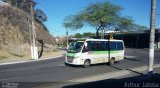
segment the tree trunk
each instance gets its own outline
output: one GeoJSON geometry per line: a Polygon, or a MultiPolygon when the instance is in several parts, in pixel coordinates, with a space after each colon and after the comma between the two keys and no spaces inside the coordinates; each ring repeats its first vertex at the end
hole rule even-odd
{"type": "Polygon", "coordinates": [[[41,44],[41,50],[39,54],[38,58],[42,57],[44,44],[42,39],[41,41],[40,39],[39,43],[41,44]]]}
{"type": "Polygon", "coordinates": [[[96,37],[98,40],[99,35],[98,31],[99,33],[99,30],[97,30],[96,33],[96,37]]]}
{"type": "Polygon", "coordinates": [[[99,31],[101,28],[101,26],[99,26],[96,32],[96,37],[98,40],[99,36],[99,31]]]}

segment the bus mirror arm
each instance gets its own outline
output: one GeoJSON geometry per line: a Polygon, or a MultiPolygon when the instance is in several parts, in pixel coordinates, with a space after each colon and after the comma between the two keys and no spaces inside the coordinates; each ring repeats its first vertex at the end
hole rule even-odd
{"type": "Polygon", "coordinates": [[[88,50],[84,48],[82,51],[82,53],[89,51],[88,50]]]}

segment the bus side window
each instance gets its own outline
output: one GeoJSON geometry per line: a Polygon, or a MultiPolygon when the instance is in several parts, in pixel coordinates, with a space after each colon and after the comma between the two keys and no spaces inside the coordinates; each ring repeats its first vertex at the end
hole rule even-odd
{"type": "Polygon", "coordinates": [[[89,41],[87,42],[88,44],[88,51],[103,51],[108,50],[108,42],[106,41],[89,41]]]}
{"type": "Polygon", "coordinates": [[[121,42],[116,42],[117,50],[123,50],[123,43],[121,42]]]}
{"type": "Polygon", "coordinates": [[[101,41],[100,45],[99,46],[101,51],[105,51],[108,50],[108,45],[106,41],[101,41]]]}
{"type": "Polygon", "coordinates": [[[88,43],[88,51],[94,51],[94,42],[90,41],[86,42],[88,43]]]}
{"type": "Polygon", "coordinates": [[[99,41],[97,42],[96,43],[96,47],[97,45],[96,49],[97,51],[101,51],[101,42],[99,41]]]}
{"type": "Polygon", "coordinates": [[[93,42],[93,51],[97,51],[97,43],[95,42],[93,42]]]}
{"type": "Polygon", "coordinates": [[[110,51],[111,50],[117,50],[116,46],[116,42],[109,42],[110,51]]]}

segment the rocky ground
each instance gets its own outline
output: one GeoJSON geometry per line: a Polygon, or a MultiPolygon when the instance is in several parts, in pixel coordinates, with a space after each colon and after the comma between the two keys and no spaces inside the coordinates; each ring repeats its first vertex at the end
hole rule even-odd
{"type": "MultiPolygon", "coordinates": [[[[5,60],[5,59],[9,60],[16,59],[23,59],[21,58],[29,59],[30,57],[30,41],[31,21],[30,16],[28,12],[25,12],[21,9],[14,7],[8,4],[0,4],[0,60],[5,60]]],[[[50,34],[48,30],[43,23],[35,19],[35,23],[36,39],[36,46],[38,47],[38,51],[41,52],[43,46],[43,52],[45,52],[43,55],[43,57],[47,57],[47,55],[54,53],[57,49],[57,45],[55,41],[55,38],[50,34]]]]}

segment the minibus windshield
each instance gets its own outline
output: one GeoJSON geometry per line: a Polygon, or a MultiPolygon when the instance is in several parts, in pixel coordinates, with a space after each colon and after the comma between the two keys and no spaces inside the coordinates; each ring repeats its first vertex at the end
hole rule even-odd
{"type": "Polygon", "coordinates": [[[71,42],[67,51],[67,52],[72,53],[76,53],[80,52],[84,43],[85,42],[71,42]]]}

